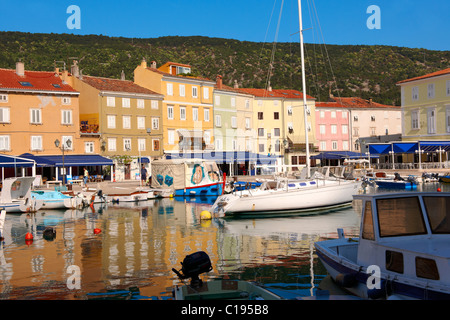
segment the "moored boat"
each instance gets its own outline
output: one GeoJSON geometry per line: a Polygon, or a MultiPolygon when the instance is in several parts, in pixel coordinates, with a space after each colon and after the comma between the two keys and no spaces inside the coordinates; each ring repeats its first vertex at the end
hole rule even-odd
{"type": "Polygon", "coordinates": [[[68,208],[75,209],[79,209],[83,207],[83,198],[76,196],[70,196],[62,193],[58,191],[40,190],[34,190],[30,192],[32,197],[43,202],[41,209],[64,209],[68,208]]]}
{"type": "Polygon", "coordinates": [[[450,299],[450,252],[447,245],[450,239],[450,193],[432,192],[400,192],[396,193],[381,193],[361,195],[354,195],[355,199],[362,200],[362,215],[359,239],[345,238],[342,229],[338,230],[339,238],[315,242],[316,252],[332,278],[340,285],[353,294],[366,299],[416,299],[433,300],[450,299]]]}
{"type": "Polygon", "coordinates": [[[43,202],[31,196],[31,190],[32,184],[36,178],[32,177],[16,177],[14,178],[8,178],[3,180],[2,189],[0,197],[0,208],[2,208],[8,213],[33,212],[38,210],[43,206],[43,202]]]}

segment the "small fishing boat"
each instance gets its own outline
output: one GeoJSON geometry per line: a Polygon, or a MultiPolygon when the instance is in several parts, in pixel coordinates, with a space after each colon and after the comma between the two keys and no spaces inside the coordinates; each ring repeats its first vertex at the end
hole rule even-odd
{"type": "Polygon", "coordinates": [[[315,243],[316,252],[334,281],[351,293],[365,299],[413,299],[436,300],[450,299],[450,254],[448,248],[450,237],[450,193],[432,192],[399,192],[397,193],[378,193],[353,196],[357,200],[362,200],[362,214],[359,238],[346,238],[342,229],[338,229],[338,239],[320,241],[315,243]]]}
{"type": "Polygon", "coordinates": [[[41,209],[64,209],[68,208],[73,209],[79,209],[83,207],[83,198],[76,196],[70,196],[62,193],[58,191],[38,190],[34,190],[30,192],[32,197],[38,200],[42,200],[43,204],[41,209]]]}
{"type": "Polygon", "coordinates": [[[3,180],[2,189],[0,197],[0,208],[3,208],[8,213],[35,212],[41,208],[43,204],[42,200],[35,199],[31,194],[31,188],[33,183],[35,179],[34,177],[17,177],[13,178],[7,178],[3,180]]]}
{"type": "Polygon", "coordinates": [[[442,182],[446,183],[450,183],[450,174],[446,174],[442,176],[439,176],[439,181],[442,182]]]}
{"type": "Polygon", "coordinates": [[[252,282],[237,280],[215,280],[204,282],[199,278],[200,274],[208,272],[212,270],[211,262],[209,257],[204,251],[199,251],[185,257],[182,263],[182,269],[179,271],[172,269],[172,271],[176,273],[180,280],[191,279],[190,285],[176,285],[173,290],[173,296],[175,300],[227,300],[231,299],[236,300],[281,300],[282,298],[262,286],[252,282]]]}
{"type": "Polygon", "coordinates": [[[401,177],[398,173],[395,173],[393,179],[375,179],[374,181],[379,188],[392,189],[403,189],[410,190],[417,189],[418,181],[417,182],[417,177],[410,175],[405,179],[401,177]]]}

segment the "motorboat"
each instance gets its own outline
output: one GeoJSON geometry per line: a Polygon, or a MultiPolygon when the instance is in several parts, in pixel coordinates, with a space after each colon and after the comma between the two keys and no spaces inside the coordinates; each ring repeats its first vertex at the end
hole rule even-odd
{"type": "Polygon", "coordinates": [[[354,295],[366,299],[384,299],[395,300],[404,299],[435,300],[450,299],[450,251],[448,245],[450,238],[450,193],[434,192],[413,192],[407,192],[363,194],[354,196],[356,201],[362,201],[362,214],[359,238],[346,238],[343,229],[338,229],[338,238],[315,242],[315,248],[318,256],[335,282],[354,295]]]}
{"type": "Polygon", "coordinates": [[[417,189],[418,182],[417,177],[413,176],[414,175],[409,175],[406,179],[402,177],[397,173],[395,173],[393,179],[375,179],[374,181],[379,188],[392,189],[406,189],[410,190],[417,189]]]}
{"type": "Polygon", "coordinates": [[[182,270],[178,270],[172,269],[176,274],[180,280],[191,279],[190,284],[176,285],[172,293],[175,300],[266,300],[282,300],[282,298],[261,285],[256,283],[242,280],[237,280],[219,279],[203,282],[199,277],[200,274],[208,272],[212,270],[211,262],[209,256],[203,251],[199,251],[186,256],[182,263],[182,270]]]}
{"type": "Polygon", "coordinates": [[[330,167],[324,167],[325,173],[321,172],[317,172],[311,178],[297,180],[281,179],[273,181],[266,181],[258,188],[245,190],[223,195],[218,197],[211,209],[215,216],[222,217],[234,217],[239,216],[254,217],[298,215],[308,215],[322,213],[325,211],[335,210],[350,206],[353,200],[352,196],[360,192],[362,184],[362,180],[347,176],[348,180],[330,173],[330,167]]]}
{"type": "Polygon", "coordinates": [[[31,194],[31,188],[34,181],[36,177],[15,177],[13,178],[8,178],[4,179],[2,185],[2,189],[0,197],[0,208],[3,208],[8,213],[33,212],[37,211],[41,208],[43,204],[42,200],[35,199],[31,194]]]}
{"type": "Polygon", "coordinates": [[[81,209],[83,206],[83,198],[78,196],[70,196],[62,193],[58,191],[40,190],[34,190],[30,192],[32,197],[38,200],[42,200],[43,204],[41,209],[81,209]]]}

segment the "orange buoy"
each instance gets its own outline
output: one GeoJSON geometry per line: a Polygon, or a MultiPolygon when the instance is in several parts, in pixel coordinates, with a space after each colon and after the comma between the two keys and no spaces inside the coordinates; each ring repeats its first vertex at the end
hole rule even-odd
{"type": "Polygon", "coordinates": [[[33,236],[29,231],[27,234],[26,232],[25,239],[26,240],[33,240],[33,236]]]}
{"type": "Polygon", "coordinates": [[[101,229],[97,228],[94,229],[94,234],[98,234],[101,233],[101,229]]]}
{"type": "Polygon", "coordinates": [[[441,192],[441,188],[439,188],[438,187],[437,192],[441,192]]]}

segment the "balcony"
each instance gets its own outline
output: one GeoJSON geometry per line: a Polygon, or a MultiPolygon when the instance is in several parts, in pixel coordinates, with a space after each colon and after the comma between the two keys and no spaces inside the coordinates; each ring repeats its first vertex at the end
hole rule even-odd
{"type": "Polygon", "coordinates": [[[96,136],[100,135],[99,130],[99,125],[97,124],[89,124],[88,121],[81,121],[80,126],[80,134],[83,136],[96,136]]]}

